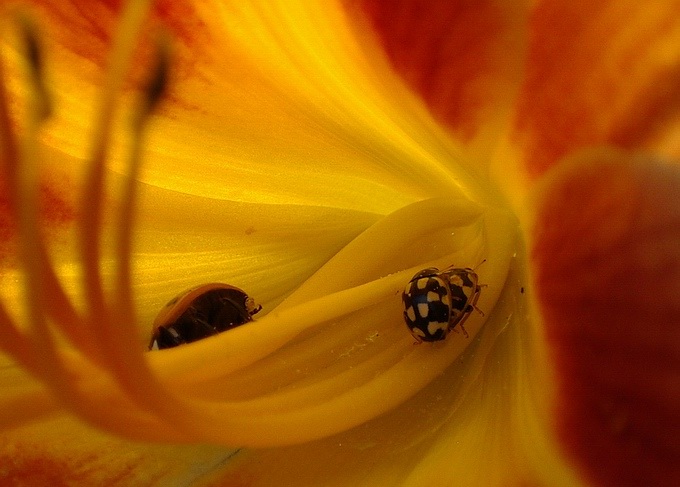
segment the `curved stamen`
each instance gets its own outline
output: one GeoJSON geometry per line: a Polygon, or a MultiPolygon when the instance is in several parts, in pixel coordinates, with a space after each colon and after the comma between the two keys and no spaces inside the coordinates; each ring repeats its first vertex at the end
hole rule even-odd
{"type": "Polygon", "coordinates": [[[115,325],[111,323],[102,282],[100,267],[100,250],[99,245],[101,232],[103,195],[105,188],[105,160],[111,134],[116,98],[121,88],[126,70],[130,63],[142,23],[150,7],[150,0],[128,1],[121,16],[121,23],[112,49],[103,92],[94,127],[93,145],[89,168],[89,173],[86,179],[82,201],[83,214],[81,224],[80,254],[83,262],[84,278],[84,288],[88,312],[87,323],[99,345],[102,354],[108,363],[115,362],[115,351],[107,338],[115,333],[115,325]]]}
{"type": "MultiPolygon", "coordinates": [[[[62,332],[91,358],[97,358],[99,355],[90,336],[82,326],[76,311],[60,284],[48,257],[43,240],[39,239],[36,243],[35,253],[33,257],[37,268],[41,269],[42,288],[47,314],[59,325],[62,332]]],[[[51,102],[42,73],[42,61],[35,29],[29,17],[20,13],[17,24],[23,26],[24,38],[28,48],[29,67],[36,94],[35,101],[38,105],[34,111],[40,119],[46,117],[51,112],[51,102]]],[[[0,83],[0,146],[2,153],[3,167],[7,181],[16,181],[19,159],[16,138],[13,132],[7,107],[7,96],[4,83],[0,83]]],[[[14,221],[19,221],[18,207],[19,209],[18,185],[8,184],[7,191],[10,212],[14,221]]],[[[4,340],[3,344],[8,351],[14,345],[21,349],[24,359],[14,356],[25,365],[27,346],[18,346],[21,342],[21,333],[14,329],[11,339],[4,340]]],[[[3,313],[0,326],[6,328],[12,326],[7,314],[3,313]]],[[[5,80],[3,64],[0,59],[0,80],[5,80]]]]}
{"type": "Polygon", "coordinates": [[[27,45],[33,101],[29,106],[26,133],[21,143],[20,162],[15,171],[16,179],[13,183],[16,188],[20,251],[25,281],[25,303],[27,320],[30,324],[29,340],[35,350],[35,369],[58,396],[76,410],[82,412],[87,398],[80,395],[65,369],[44,313],[45,305],[40,263],[33,257],[39,253],[41,237],[38,225],[37,185],[38,163],[37,151],[38,147],[37,136],[39,129],[49,112],[46,108],[49,104],[44,82],[40,78],[42,69],[38,64],[41,58],[34,29],[26,18],[22,18],[19,23],[27,45]]]}
{"type": "Polygon", "coordinates": [[[24,334],[16,328],[10,316],[2,303],[0,301],[0,347],[20,364],[27,369],[37,374],[37,359],[35,351],[31,343],[24,334]]]}
{"type": "MultiPolygon", "coordinates": [[[[17,189],[14,183],[17,179],[18,145],[8,110],[6,87],[5,82],[0,82],[0,152],[3,171],[9,183],[7,189],[10,210],[14,221],[18,221],[18,213],[17,189]]],[[[36,367],[36,357],[25,336],[15,327],[11,318],[0,302],[0,347],[15,358],[18,362],[27,367],[36,367]]],[[[0,81],[4,81],[4,64],[0,57],[0,81]]]]}
{"type": "MultiPolygon", "coordinates": [[[[53,393],[84,418],[101,427],[116,431],[134,424],[140,426],[145,433],[139,438],[148,438],[149,431],[157,432],[153,436],[164,440],[186,438],[178,435],[152,417],[146,417],[137,410],[114,385],[109,387],[116,400],[105,402],[81,386],[96,377],[101,376],[102,372],[68,351],[57,346],[47,323],[47,299],[41,276],[49,275],[44,266],[54,273],[47,258],[38,259],[45,247],[38,228],[37,191],[37,134],[44,118],[49,113],[47,95],[41,76],[41,68],[38,64],[41,58],[35,31],[25,18],[20,24],[28,47],[34,100],[29,106],[29,116],[19,155],[8,152],[13,144],[7,144],[4,155],[9,157],[6,164],[7,172],[15,176],[10,182],[10,191],[14,199],[13,210],[19,227],[20,247],[26,283],[25,299],[28,319],[31,331],[30,338],[15,328],[9,315],[0,307],[0,328],[2,336],[7,339],[6,348],[15,358],[30,371],[39,376],[51,387],[53,393]],[[113,403],[121,403],[122,407],[117,415],[111,415],[109,409],[113,403]],[[121,426],[121,420],[128,422],[121,426]]],[[[22,408],[15,410],[16,414],[8,418],[15,423],[20,422],[28,417],[51,412],[52,407],[38,408],[26,406],[26,415],[19,414],[22,408]]],[[[13,141],[3,90],[2,94],[4,123],[2,129],[4,139],[13,141]]],[[[9,399],[14,405],[23,404],[33,396],[15,396],[9,399]]],[[[61,292],[63,298],[63,292],[56,278],[47,282],[61,292]]],[[[70,307],[55,316],[70,316],[70,307]]],[[[81,322],[73,312],[75,320],[72,324],[76,326],[81,322]]]]}
{"type": "MultiPolygon", "coordinates": [[[[110,60],[101,107],[95,127],[94,146],[83,199],[84,213],[81,228],[81,253],[85,275],[84,283],[89,316],[86,322],[95,334],[114,378],[136,405],[154,413],[155,420],[163,423],[163,430],[182,431],[182,417],[187,413],[149,373],[135,337],[129,274],[130,230],[135,198],[136,176],[143,133],[144,123],[162,91],[162,82],[157,81],[165,76],[164,59],[156,73],[157,78],[146,93],[145,105],[136,123],[133,146],[123,208],[121,232],[119,236],[119,269],[117,298],[108,307],[103,287],[99,265],[100,257],[99,243],[101,228],[104,181],[104,163],[109,141],[116,97],[119,93],[126,68],[130,63],[134,45],[150,5],[149,1],[128,2],[123,13],[110,60]]],[[[108,413],[113,417],[120,414],[120,410],[114,409],[108,413]]],[[[157,428],[153,436],[159,436],[157,428]]]]}
{"type": "Polygon", "coordinates": [[[117,264],[116,295],[111,312],[111,320],[99,331],[110,345],[110,354],[112,371],[123,388],[144,407],[150,410],[157,410],[159,402],[170,400],[164,390],[151,375],[139,345],[132,292],[131,261],[132,249],[132,238],[137,197],[138,177],[141,164],[141,156],[148,119],[165,89],[168,74],[169,56],[167,41],[161,40],[158,47],[155,66],[142,98],[142,104],[133,122],[133,140],[123,194],[123,202],[120,213],[120,221],[117,245],[117,264]]]}

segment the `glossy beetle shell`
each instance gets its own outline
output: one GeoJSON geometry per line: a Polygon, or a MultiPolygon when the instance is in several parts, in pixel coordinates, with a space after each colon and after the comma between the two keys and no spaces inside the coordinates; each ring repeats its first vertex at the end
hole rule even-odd
{"type": "Polygon", "coordinates": [[[402,296],[404,307],[404,319],[412,335],[418,343],[423,341],[432,342],[444,340],[450,332],[458,325],[467,337],[463,324],[474,309],[479,298],[481,287],[478,283],[478,277],[473,269],[450,267],[442,271],[437,268],[427,268],[415,274],[406,286],[402,296]]]}
{"type": "Polygon", "coordinates": [[[152,335],[149,345],[150,350],[164,349],[191,342],[240,326],[252,320],[252,316],[261,310],[261,306],[256,305],[253,300],[243,290],[227,284],[217,283],[210,283],[189,290],[175,297],[162,308],[154,321],[152,335]]]}

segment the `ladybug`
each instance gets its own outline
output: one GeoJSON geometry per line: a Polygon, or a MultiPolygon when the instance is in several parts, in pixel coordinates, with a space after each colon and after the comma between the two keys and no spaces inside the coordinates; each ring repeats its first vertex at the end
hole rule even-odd
{"type": "Polygon", "coordinates": [[[252,321],[252,316],[261,310],[261,306],[255,304],[254,300],[241,289],[227,284],[213,283],[193,288],[175,297],[164,306],[156,318],[153,325],[153,333],[148,347],[150,351],[174,347],[186,343],[190,343],[236,327],[252,321]]]}
{"type": "Polygon", "coordinates": [[[478,276],[472,268],[456,268],[452,266],[442,271],[435,267],[422,270],[413,276],[403,291],[402,298],[404,306],[404,319],[417,343],[441,341],[458,325],[465,335],[469,337],[463,325],[473,310],[477,310],[481,313],[476,306],[482,287],[478,283],[478,276]]]}

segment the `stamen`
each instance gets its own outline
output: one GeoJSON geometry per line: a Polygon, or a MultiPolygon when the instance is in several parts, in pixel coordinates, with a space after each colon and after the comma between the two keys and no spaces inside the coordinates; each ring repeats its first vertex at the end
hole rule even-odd
{"type": "Polygon", "coordinates": [[[25,279],[25,300],[26,314],[30,327],[30,339],[36,352],[34,355],[37,371],[57,395],[69,402],[78,410],[80,402],[72,400],[77,398],[77,392],[67,376],[43,312],[45,308],[40,263],[33,257],[39,254],[41,237],[38,227],[37,186],[38,162],[37,151],[38,147],[37,136],[40,127],[49,111],[46,107],[50,105],[44,82],[38,80],[42,71],[39,64],[41,57],[34,29],[29,21],[24,18],[19,23],[26,41],[29,65],[31,72],[33,103],[29,104],[28,120],[20,154],[21,162],[17,167],[15,182],[18,210],[18,222],[20,241],[20,250],[25,279]]]}
{"type": "Polygon", "coordinates": [[[139,110],[133,119],[133,138],[131,152],[124,187],[117,245],[117,286],[116,298],[111,314],[113,318],[100,331],[110,346],[111,365],[116,377],[123,388],[142,405],[150,410],[154,410],[167,394],[150,373],[138,343],[136,321],[132,291],[131,264],[132,242],[141,156],[147,123],[152,110],[158,103],[165,90],[169,65],[169,53],[167,40],[163,37],[158,43],[155,67],[144,90],[139,110]]]}
{"type": "MultiPolygon", "coordinates": [[[[143,123],[136,128],[131,159],[131,168],[122,213],[122,225],[119,240],[119,272],[117,298],[113,305],[113,310],[107,306],[99,267],[100,255],[99,245],[104,183],[104,164],[110,136],[115,100],[120,90],[125,69],[130,63],[134,45],[149,7],[149,1],[128,2],[123,14],[110,61],[99,117],[96,122],[90,170],[86,183],[83,201],[84,212],[81,228],[81,252],[85,274],[84,283],[89,316],[86,323],[95,334],[109,368],[118,383],[134,402],[131,409],[136,410],[139,406],[156,413],[154,421],[143,426],[142,432],[154,436],[177,437],[183,426],[182,418],[187,415],[187,411],[165,391],[163,387],[150,375],[134,332],[125,333],[134,329],[129,271],[130,230],[125,227],[131,225],[135,193],[135,177],[139,160],[143,123]],[[160,428],[155,425],[159,421],[163,422],[160,428]]],[[[145,107],[141,111],[148,114],[156,103],[161,92],[167,64],[165,60],[160,62],[155,75],[156,80],[147,92],[145,107]]],[[[129,424],[119,425],[114,430],[123,430],[125,435],[140,434],[139,430],[132,431],[129,424]]],[[[110,417],[120,420],[120,410],[101,405],[110,417]]],[[[138,117],[138,122],[145,122],[146,115],[138,117]]]]}
{"type": "Polygon", "coordinates": [[[0,347],[20,364],[32,372],[37,373],[37,358],[32,345],[24,334],[17,329],[11,319],[4,306],[0,302],[0,347]]]}
{"type": "MultiPolygon", "coordinates": [[[[19,177],[17,171],[19,157],[18,152],[18,145],[9,114],[7,100],[6,86],[5,82],[0,82],[0,149],[2,156],[2,168],[8,182],[7,190],[10,210],[14,221],[18,221],[19,217],[18,212],[19,205],[17,192],[18,188],[17,182],[19,177]]],[[[30,343],[22,332],[16,328],[4,306],[0,302],[0,347],[26,368],[37,373],[37,358],[30,343]]],[[[4,81],[4,64],[0,57],[0,81],[4,81]]]]}
{"type": "MultiPolygon", "coordinates": [[[[40,281],[43,287],[41,291],[45,305],[46,314],[55,319],[61,330],[73,343],[82,348],[88,357],[98,362],[100,357],[95,348],[92,338],[82,326],[73,306],[57,279],[46,251],[43,239],[37,238],[32,256],[36,268],[41,270],[40,281]]],[[[20,12],[17,16],[17,23],[20,27],[26,48],[26,55],[33,95],[32,114],[33,120],[28,127],[35,127],[35,133],[29,132],[25,139],[25,150],[31,152],[37,150],[37,132],[41,124],[52,112],[52,99],[45,83],[42,51],[39,44],[38,33],[32,18],[24,12],[20,12]]],[[[11,191],[13,208],[18,204],[18,199],[15,191],[11,191]]],[[[27,176],[29,180],[27,184],[32,185],[31,176],[27,176]]],[[[35,157],[25,153],[25,158],[35,157]]],[[[20,218],[17,213],[16,220],[20,218]]]]}
{"type": "Polygon", "coordinates": [[[126,69],[130,65],[135,43],[150,6],[150,0],[128,1],[121,17],[121,21],[111,54],[97,119],[95,121],[94,140],[90,162],[89,174],[86,179],[82,201],[83,215],[81,223],[81,244],[80,252],[83,260],[85,297],[88,308],[87,324],[99,345],[103,359],[109,363],[116,362],[111,344],[107,339],[114,326],[108,314],[99,265],[100,261],[100,252],[99,245],[101,232],[102,206],[105,183],[105,159],[108,149],[116,98],[122,85],[126,69]]]}
{"type": "MultiPolygon", "coordinates": [[[[47,284],[54,287],[56,300],[65,298],[44,251],[44,245],[38,228],[37,193],[37,136],[41,123],[49,113],[50,102],[41,75],[42,69],[39,64],[41,56],[34,28],[26,21],[21,21],[28,48],[28,59],[31,64],[34,102],[29,105],[29,115],[21,148],[21,164],[13,163],[17,158],[7,161],[8,172],[15,176],[10,182],[10,192],[13,196],[13,206],[19,229],[21,254],[25,273],[26,287],[25,295],[28,320],[31,326],[30,341],[14,327],[8,314],[0,307],[0,325],[10,353],[30,371],[39,376],[51,387],[53,393],[84,418],[103,428],[116,431],[136,425],[157,433],[150,435],[160,439],[183,438],[153,417],[144,417],[125,397],[113,383],[106,388],[114,395],[114,401],[104,401],[102,396],[93,396],[88,388],[83,388],[82,384],[92,382],[92,377],[101,377],[101,371],[66,350],[58,350],[46,321],[46,294],[41,277],[47,275],[47,284]],[[109,407],[118,402],[124,408],[116,414],[110,414],[109,407]]],[[[2,91],[3,117],[7,125],[3,124],[2,131],[6,139],[13,140],[6,109],[5,91],[2,91]]],[[[27,416],[16,415],[11,419],[15,423],[28,417],[40,414],[39,408],[26,408],[27,416]]],[[[74,315],[76,326],[79,321],[75,312],[71,313],[68,307],[61,315],[74,315]]],[[[147,433],[142,438],[150,438],[147,433]]]]}
{"type": "Polygon", "coordinates": [[[78,354],[67,350],[61,350],[64,367],[73,386],[70,392],[74,400],[82,401],[82,408],[70,406],[84,418],[99,427],[132,439],[159,441],[171,441],[178,442],[187,441],[187,435],[177,432],[173,425],[167,423],[164,419],[140,410],[136,403],[131,400],[111,377],[82,359],[78,354]]]}
{"type": "Polygon", "coordinates": [[[35,115],[42,121],[49,117],[52,111],[52,99],[49,93],[45,82],[42,51],[39,45],[36,27],[31,17],[25,14],[20,13],[17,18],[21,31],[26,50],[26,58],[29,69],[30,79],[35,97],[33,110],[35,115]]]}
{"type": "Polygon", "coordinates": [[[133,122],[133,131],[143,131],[148,118],[159,103],[167,88],[170,65],[170,49],[169,40],[166,34],[161,34],[157,40],[157,46],[155,60],[155,66],[151,71],[151,75],[143,91],[143,95],[138,113],[133,122]]]}
{"type": "Polygon", "coordinates": [[[134,324],[134,305],[132,295],[131,262],[132,246],[132,237],[137,197],[136,197],[141,161],[141,152],[144,146],[146,123],[153,110],[159,101],[166,88],[169,65],[169,50],[166,38],[159,40],[156,59],[156,65],[144,91],[139,110],[133,121],[133,140],[123,194],[123,203],[120,216],[119,232],[117,246],[118,265],[117,280],[117,302],[114,308],[120,316],[123,329],[121,334],[129,333],[134,336],[136,328],[134,324]]]}
{"type": "MultiPolygon", "coordinates": [[[[24,265],[27,277],[27,304],[34,333],[34,345],[40,374],[51,387],[53,392],[84,418],[103,428],[132,437],[173,441],[188,437],[176,433],[172,420],[174,416],[181,417],[186,412],[178,406],[176,415],[150,417],[139,410],[135,403],[131,403],[115,384],[88,379],[101,376],[101,372],[64,350],[59,353],[45,321],[43,296],[40,285],[41,264],[48,264],[46,260],[30,259],[41,251],[41,244],[36,222],[35,157],[33,148],[37,147],[36,137],[40,104],[35,103],[27,133],[21,174],[15,179],[21,182],[17,207],[21,209],[19,217],[24,255],[24,265]],[[106,394],[92,394],[96,384],[105,384],[106,394]]],[[[81,228],[81,250],[85,279],[85,291],[89,315],[86,322],[92,335],[98,339],[101,359],[109,365],[126,390],[135,390],[133,395],[138,403],[159,403],[167,394],[152,380],[142,380],[146,366],[142,366],[135,381],[135,369],[131,363],[121,362],[120,340],[109,341],[109,337],[120,337],[120,331],[113,326],[112,319],[116,317],[106,306],[99,266],[99,244],[102,198],[104,183],[104,160],[108,145],[115,98],[122,82],[124,67],[129,65],[132,49],[149,2],[140,1],[129,3],[124,13],[114,50],[95,130],[95,140],[90,174],[86,181],[81,228]]],[[[133,354],[122,353],[122,357],[134,356],[135,349],[140,359],[135,361],[144,365],[136,342],[134,347],[123,347],[133,354]]],[[[156,82],[148,99],[149,108],[154,105],[160,84],[156,82]]],[[[30,57],[37,61],[41,56],[34,52],[30,57]]],[[[36,92],[42,91],[36,84],[36,92]]],[[[124,336],[122,342],[127,343],[124,336]]]]}

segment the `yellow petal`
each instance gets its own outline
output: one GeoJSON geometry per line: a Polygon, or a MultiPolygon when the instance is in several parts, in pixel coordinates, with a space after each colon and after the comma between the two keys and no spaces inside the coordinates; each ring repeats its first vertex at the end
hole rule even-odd
{"type": "Polygon", "coordinates": [[[67,416],[66,416],[0,433],[0,483],[6,485],[32,487],[55,485],[73,485],[88,486],[100,485],[119,486],[142,485],[187,485],[195,483],[234,454],[234,450],[211,446],[189,445],[167,445],[135,443],[109,436],[67,416]]]}
{"type": "MultiPolygon", "coordinates": [[[[227,7],[218,2],[198,5],[188,11],[184,22],[202,26],[190,40],[181,37],[176,50],[176,70],[170,95],[151,131],[143,180],[153,185],[199,195],[249,202],[326,205],[385,214],[415,200],[456,191],[479,192],[475,182],[464,171],[452,175],[461,160],[460,149],[435,122],[421,103],[386,66],[377,45],[361,43],[341,5],[327,2],[271,3],[265,6],[243,2],[237,7],[227,7]]],[[[82,47],[75,34],[92,35],[74,8],[58,9],[63,17],[61,26],[54,26],[55,41],[47,44],[53,58],[69,67],[53,79],[58,100],[75,100],[78,106],[58,115],[46,137],[51,144],[83,157],[89,135],[87,108],[80,101],[92,95],[93,63],[102,56],[82,47]]],[[[122,171],[124,146],[117,142],[111,164],[115,171],[122,171]]],[[[101,18],[103,32],[107,31],[111,14],[101,18]]]]}

